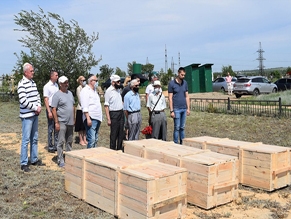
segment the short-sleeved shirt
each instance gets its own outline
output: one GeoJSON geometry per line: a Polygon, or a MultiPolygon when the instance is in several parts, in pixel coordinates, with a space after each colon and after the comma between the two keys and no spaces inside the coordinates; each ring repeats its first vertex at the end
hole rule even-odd
{"type": "Polygon", "coordinates": [[[173,95],[173,100],[172,98],[173,104],[173,109],[187,109],[186,94],[187,91],[188,93],[188,86],[186,80],[182,80],[182,82],[180,85],[175,79],[171,81],[170,82],[168,86],[168,93],[172,93],[173,95]]]}
{"type": "Polygon", "coordinates": [[[109,111],[116,111],[121,110],[123,109],[123,105],[122,98],[120,93],[120,89],[116,89],[111,85],[106,91],[104,96],[105,98],[104,106],[108,106],[109,107],[109,111]]]}
{"type": "Polygon", "coordinates": [[[58,91],[59,91],[59,87],[57,83],[53,83],[51,80],[47,83],[46,84],[43,89],[43,97],[48,97],[49,99],[49,106],[51,106],[52,100],[53,95],[58,91]]]}
{"type": "Polygon", "coordinates": [[[124,105],[123,109],[129,112],[139,111],[141,108],[141,104],[140,100],[139,93],[134,93],[132,90],[130,91],[125,95],[124,100],[124,105]]]}
{"type": "Polygon", "coordinates": [[[57,92],[53,95],[51,107],[56,108],[56,110],[59,122],[62,122],[66,124],[67,125],[74,125],[74,98],[71,92],[72,91],[63,92],[59,90],[58,92],[57,92]]]}
{"type": "Polygon", "coordinates": [[[154,109],[154,111],[161,111],[165,109],[166,107],[167,109],[165,97],[162,93],[157,94],[156,92],[152,92],[149,96],[147,103],[147,107],[149,107],[152,112],[153,107],[154,109]],[[161,97],[159,96],[162,95],[161,97]]]}

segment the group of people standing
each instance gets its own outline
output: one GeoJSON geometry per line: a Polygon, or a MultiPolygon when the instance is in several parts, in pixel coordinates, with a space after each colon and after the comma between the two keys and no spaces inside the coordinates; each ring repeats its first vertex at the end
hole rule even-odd
{"type": "MultiPolygon", "coordinates": [[[[84,76],[80,76],[77,80],[79,85],[76,90],[78,102],[76,109],[73,94],[68,90],[69,84],[69,79],[65,76],[58,77],[58,72],[51,70],[49,82],[43,87],[43,94],[46,111],[48,126],[48,152],[53,153],[57,152],[57,161],[60,168],[65,166],[63,150],[64,143],[67,151],[71,151],[72,147],[74,127],[79,136],[80,144],[89,148],[97,147],[99,129],[102,121],[102,108],[99,95],[97,90],[98,84],[98,78],[91,73],[86,80],[84,76]]],[[[141,111],[141,104],[139,92],[140,78],[138,74],[132,74],[130,83],[121,91],[121,83],[119,75],[111,75],[111,85],[106,91],[104,97],[105,98],[104,107],[108,126],[110,126],[110,148],[114,150],[123,150],[123,140],[138,140],[140,132],[142,120],[141,111]]],[[[38,116],[41,111],[41,104],[40,97],[35,82],[32,80],[34,72],[33,66],[26,62],[23,66],[23,78],[18,85],[18,91],[20,106],[20,117],[22,121],[22,134],[21,153],[20,160],[21,168],[25,173],[30,171],[28,159],[28,145],[30,142],[30,164],[40,166],[45,165],[38,158],[38,149],[37,145],[38,137],[38,116]]],[[[185,74],[185,68],[179,68],[177,77],[169,83],[168,88],[170,115],[174,121],[174,127],[173,136],[174,142],[182,144],[182,141],[185,136],[184,132],[186,119],[186,115],[190,115],[190,107],[187,82],[184,80],[185,74]]],[[[147,106],[149,114],[149,123],[152,127],[152,138],[167,140],[167,119],[165,111],[167,107],[165,97],[162,92],[160,80],[154,76],[146,89],[146,94],[147,106]]]]}

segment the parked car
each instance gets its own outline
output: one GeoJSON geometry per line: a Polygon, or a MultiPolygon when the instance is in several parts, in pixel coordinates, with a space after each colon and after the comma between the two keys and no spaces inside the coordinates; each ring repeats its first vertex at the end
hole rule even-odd
{"type": "MultiPolygon", "coordinates": [[[[111,82],[110,78],[108,79],[104,82],[101,84],[101,87],[104,92],[111,84],[111,82]]],[[[125,78],[124,77],[120,77],[121,85],[122,87],[121,88],[123,89],[123,85],[125,78]]]]}
{"type": "Polygon", "coordinates": [[[291,79],[287,78],[284,78],[280,79],[273,83],[277,85],[278,91],[290,90],[291,88],[291,79]]]}
{"type": "Polygon", "coordinates": [[[256,96],[262,94],[267,94],[273,92],[277,92],[278,89],[276,84],[272,83],[265,78],[261,76],[253,76],[251,77],[242,77],[240,78],[234,83],[233,92],[237,98],[239,98],[243,95],[252,95],[256,96]]]}
{"type": "MultiPolygon", "coordinates": [[[[213,90],[213,91],[220,92],[218,91],[226,92],[228,91],[228,87],[227,84],[226,79],[225,77],[221,77],[216,79],[215,79],[212,84],[213,90]]],[[[232,86],[234,83],[237,79],[238,78],[234,77],[232,79],[232,86]]]]}

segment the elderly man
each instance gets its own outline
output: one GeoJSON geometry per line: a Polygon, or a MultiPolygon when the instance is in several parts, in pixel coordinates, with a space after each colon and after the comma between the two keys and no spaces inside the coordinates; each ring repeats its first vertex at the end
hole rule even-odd
{"type": "Polygon", "coordinates": [[[128,129],[129,127],[128,134],[128,140],[138,140],[140,131],[141,123],[142,119],[140,111],[141,107],[140,97],[138,92],[139,88],[139,83],[137,79],[133,79],[130,84],[131,90],[125,95],[124,100],[124,108],[123,106],[124,111],[128,124],[128,129]]]}
{"type": "Polygon", "coordinates": [[[156,75],[152,75],[150,79],[150,82],[146,88],[146,92],[145,90],[146,96],[146,101],[147,101],[149,96],[154,90],[154,85],[153,87],[154,81],[158,80],[158,77],[156,75]]]}
{"type": "Polygon", "coordinates": [[[50,73],[50,81],[43,87],[43,91],[44,103],[46,108],[46,112],[48,127],[48,152],[53,153],[57,150],[58,132],[56,132],[55,127],[52,111],[51,102],[52,104],[52,98],[53,96],[59,89],[57,82],[58,78],[58,72],[57,72],[53,70],[50,73]],[[54,135],[54,139],[53,141],[53,137],[54,135]]]}
{"type": "Polygon", "coordinates": [[[105,95],[105,104],[104,102],[105,111],[107,119],[107,125],[110,126],[110,148],[114,150],[122,150],[122,146],[124,135],[124,120],[123,105],[122,98],[120,92],[120,88],[122,87],[120,83],[120,77],[117,75],[113,75],[110,77],[111,81],[111,86],[106,90],[105,95]]]}
{"type": "Polygon", "coordinates": [[[52,105],[51,103],[53,116],[54,117],[55,129],[58,133],[57,154],[58,154],[57,159],[59,167],[64,167],[65,165],[64,161],[63,148],[63,144],[66,143],[66,151],[71,151],[72,147],[73,135],[73,129],[75,121],[75,117],[74,98],[72,93],[68,89],[69,84],[67,76],[61,76],[59,79],[60,90],[55,93],[52,99],[52,105]]]}
{"type": "Polygon", "coordinates": [[[97,146],[98,138],[98,134],[102,119],[102,107],[100,102],[100,98],[97,92],[98,82],[98,80],[96,76],[92,74],[91,73],[88,77],[87,84],[82,90],[80,94],[82,111],[83,111],[83,119],[86,131],[86,136],[88,143],[87,148],[93,148],[97,146]]]}
{"type": "Polygon", "coordinates": [[[23,66],[24,73],[23,78],[19,81],[17,90],[19,98],[20,106],[20,116],[22,123],[22,139],[20,157],[20,162],[21,168],[25,173],[30,171],[28,164],[28,145],[30,142],[30,161],[32,165],[40,166],[44,165],[41,160],[38,159],[38,116],[41,111],[41,103],[40,96],[36,84],[32,79],[34,75],[34,69],[32,65],[26,62],[23,66]]]}
{"type": "Polygon", "coordinates": [[[167,107],[165,97],[160,90],[161,90],[161,85],[160,81],[156,80],[153,84],[154,89],[152,93],[149,94],[149,97],[147,102],[147,106],[150,113],[150,124],[152,127],[152,138],[159,139],[166,141],[167,135],[167,119],[164,110],[167,107]]]}

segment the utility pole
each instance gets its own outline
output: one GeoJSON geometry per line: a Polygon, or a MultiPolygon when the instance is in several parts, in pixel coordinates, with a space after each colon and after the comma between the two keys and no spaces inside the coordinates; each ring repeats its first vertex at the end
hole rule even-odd
{"type": "Polygon", "coordinates": [[[165,46],[165,73],[169,72],[168,71],[168,67],[167,58],[167,53],[166,44],[165,46]]]}
{"type": "Polygon", "coordinates": [[[258,65],[259,71],[259,73],[262,77],[264,74],[264,68],[265,66],[263,64],[263,60],[265,60],[265,58],[263,58],[263,53],[265,52],[261,47],[261,42],[259,42],[259,49],[256,51],[258,52],[258,56],[257,60],[259,60],[259,67],[258,65]]]}
{"type": "Polygon", "coordinates": [[[180,51],[178,54],[178,59],[179,69],[180,67],[180,51]]]}
{"type": "Polygon", "coordinates": [[[172,56],[171,67],[173,74],[175,74],[174,65],[178,65],[175,63],[174,64],[174,60],[172,56]]]}

